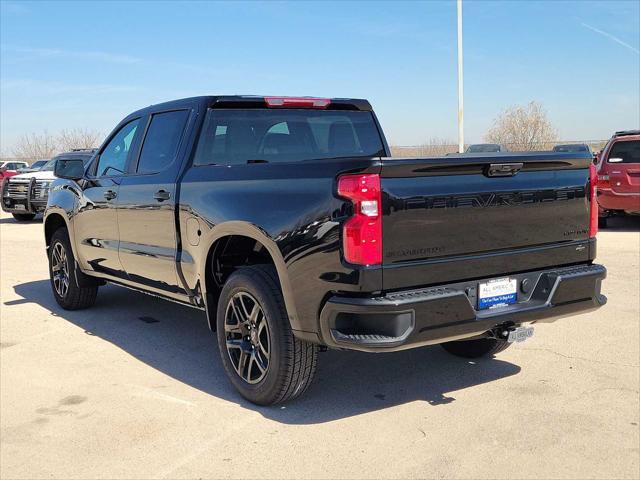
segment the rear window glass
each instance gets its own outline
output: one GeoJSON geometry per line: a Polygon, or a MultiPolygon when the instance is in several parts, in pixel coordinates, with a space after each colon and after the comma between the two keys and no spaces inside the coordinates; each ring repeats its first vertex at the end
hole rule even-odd
{"type": "Polygon", "coordinates": [[[501,150],[500,145],[494,144],[479,144],[475,145],[468,146],[467,153],[481,153],[500,152],[501,150]]]}
{"type": "Polygon", "coordinates": [[[345,157],[373,157],[383,155],[383,146],[371,112],[298,109],[209,109],[203,127],[193,165],[223,164],[236,165],[254,162],[287,162],[345,157]]]}
{"type": "Polygon", "coordinates": [[[144,141],[139,160],[137,169],[138,173],[153,173],[162,171],[170,164],[174,161],[189,113],[187,110],[176,111],[154,114],[149,127],[144,141]]]}
{"type": "Polygon", "coordinates": [[[608,160],[611,163],[640,163],[640,141],[619,141],[614,144],[609,153],[608,160]],[[616,162],[612,162],[612,159],[622,159],[616,162]]]}
{"type": "Polygon", "coordinates": [[[553,152],[564,152],[568,153],[579,152],[589,152],[589,146],[582,144],[575,144],[571,145],[558,145],[553,148],[553,152]]]}

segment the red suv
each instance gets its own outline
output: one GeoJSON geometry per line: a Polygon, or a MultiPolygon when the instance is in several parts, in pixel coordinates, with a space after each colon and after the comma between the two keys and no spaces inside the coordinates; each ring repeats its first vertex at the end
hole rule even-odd
{"type": "Polygon", "coordinates": [[[608,217],[615,213],[640,214],[640,130],[616,132],[602,151],[597,161],[597,173],[598,177],[597,190],[599,210],[599,227],[606,227],[608,217]]]}

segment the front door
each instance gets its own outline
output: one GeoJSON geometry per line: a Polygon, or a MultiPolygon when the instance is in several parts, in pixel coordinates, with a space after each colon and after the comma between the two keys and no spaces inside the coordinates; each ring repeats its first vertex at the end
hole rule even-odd
{"type": "Polygon", "coordinates": [[[176,267],[176,257],[177,247],[175,213],[175,187],[180,166],[182,140],[191,111],[187,109],[156,113],[151,116],[142,144],[137,162],[132,162],[131,173],[124,178],[120,186],[117,203],[117,212],[120,240],[119,246],[120,260],[130,280],[163,293],[179,297],[185,294],[178,279],[176,267]]]}
{"type": "Polygon", "coordinates": [[[93,270],[111,276],[121,278],[125,276],[119,257],[118,247],[119,241],[116,202],[122,181],[125,177],[128,159],[139,135],[139,127],[140,119],[134,119],[120,128],[102,150],[92,166],[83,187],[83,193],[79,201],[78,211],[73,218],[73,225],[79,262],[83,269],[93,270]]]}

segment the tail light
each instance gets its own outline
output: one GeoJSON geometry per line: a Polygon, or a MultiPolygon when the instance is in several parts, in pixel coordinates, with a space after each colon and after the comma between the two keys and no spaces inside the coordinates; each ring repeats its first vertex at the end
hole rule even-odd
{"type": "Polygon", "coordinates": [[[589,168],[589,175],[590,209],[590,216],[589,237],[595,237],[598,231],[598,214],[597,193],[597,189],[598,177],[595,165],[591,164],[589,168]]]}
{"type": "Polygon", "coordinates": [[[326,98],[300,97],[265,97],[264,100],[268,108],[307,108],[326,109],[332,101],[326,98]]]}
{"type": "Polygon", "coordinates": [[[609,189],[611,188],[610,179],[609,175],[598,175],[597,178],[597,188],[600,189],[609,189]]]}
{"type": "Polygon", "coordinates": [[[378,174],[357,174],[353,175],[344,175],[338,178],[338,194],[348,199],[354,204],[354,215],[346,221],[343,227],[343,250],[345,260],[350,263],[362,265],[378,265],[382,263],[382,227],[381,204],[381,193],[380,178],[378,174]]]}

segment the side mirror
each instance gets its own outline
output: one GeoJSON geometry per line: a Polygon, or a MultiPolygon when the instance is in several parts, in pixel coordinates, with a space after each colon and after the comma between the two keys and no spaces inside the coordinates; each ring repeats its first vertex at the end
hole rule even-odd
{"type": "Polygon", "coordinates": [[[4,173],[7,169],[4,165],[3,167],[0,167],[0,173],[4,173]]]}
{"type": "Polygon", "coordinates": [[[56,161],[54,168],[54,175],[59,178],[67,179],[76,181],[84,178],[84,165],[82,159],[61,159],[56,161]]]}
{"type": "Polygon", "coordinates": [[[610,163],[620,163],[624,162],[624,159],[622,158],[615,157],[613,158],[609,158],[608,161],[610,163]]]}

